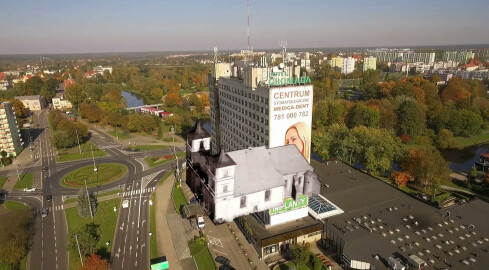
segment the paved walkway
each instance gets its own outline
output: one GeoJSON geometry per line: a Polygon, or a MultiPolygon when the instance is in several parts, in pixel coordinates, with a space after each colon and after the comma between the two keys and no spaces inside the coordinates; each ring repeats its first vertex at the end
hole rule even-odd
{"type": "MultiPolygon", "coordinates": [[[[193,234],[189,230],[190,225],[186,226],[184,225],[184,221],[180,216],[175,213],[174,206],[171,198],[172,192],[172,188],[174,180],[174,176],[173,175],[169,177],[162,183],[158,185],[156,191],[155,208],[157,247],[159,256],[165,256],[169,262],[171,269],[184,270],[191,270],[196,268],[188,250],[187,239],[191,239],[193,234]]],[[[189,223],[185,220],[187,224],[189,223]]]]}

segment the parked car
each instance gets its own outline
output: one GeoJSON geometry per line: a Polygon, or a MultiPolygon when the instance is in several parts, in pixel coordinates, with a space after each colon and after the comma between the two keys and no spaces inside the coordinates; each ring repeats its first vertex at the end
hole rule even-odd
{"type": "Polygon", "coordinates": [[[48,214],[48,210],[46,208],[42,208],[44,209],[41,209],[41,215],[43,218],[47,216],[48,214]]]}
{"type": "Polygon", "coordinates": [[[52,201],[52,195],[47,195],[46,198],[47,201],[52,201]]]}
{"type": "Polygon", "coordinates": [[[198,228],[202,229],[203,227],[204,229],[205,225],[204,218],[202,216],[198,216],[197,219],[197,224],[198,228]]]}
{"type": "Polygon", "coordinates": [[[35,192],[36,190],[36,188],[30,187],[28,188],[24,188],[24,191],[27,192],[35,192]]]}
{"type": "Polygon", "coordinates": [[[226,265],[230,265],[230,260],[228,258],[221,256],[217,256],[215,259],[215,261],[221,264],[226,265]]]}

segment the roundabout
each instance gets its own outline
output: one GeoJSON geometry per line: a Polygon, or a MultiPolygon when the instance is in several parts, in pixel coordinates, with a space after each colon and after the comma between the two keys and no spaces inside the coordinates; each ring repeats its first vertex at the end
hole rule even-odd
{"type": "Polygon", "coordinates": [[[99,163],[96,167],[96,171],[93,165],[90,165],[79,168],[68,173],[62,177],[60,183],[63,187],[72,188],[84,188],[86,180],[86,187],[93,187],[102,186],[113,182],[121,178],[128,173],[128,167],[120,163],[99,163]]]}

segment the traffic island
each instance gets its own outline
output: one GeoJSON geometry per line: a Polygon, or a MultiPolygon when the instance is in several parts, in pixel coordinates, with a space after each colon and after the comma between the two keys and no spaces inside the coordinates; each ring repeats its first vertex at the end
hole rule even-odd
{"type": "Polygon", "coordinates": [[[128,169],[125,165],[117,163],[101,163],[97,165],[97,171],[94,170],[94,166],[90,165],[73,171],[64,176],[61,180],[61,185],[65,187],[72,188],[85,188],[85,180],[86,182],[86,186],[89,187],[101,186],[109,183],[119,179],[126,174],[128,169]]]}

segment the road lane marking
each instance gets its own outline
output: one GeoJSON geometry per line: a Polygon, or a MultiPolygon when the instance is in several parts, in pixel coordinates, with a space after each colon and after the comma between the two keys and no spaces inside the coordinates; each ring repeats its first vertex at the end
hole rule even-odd
{"type": "Polygon", "coordinates": [[[225,255],[227,256],[227,254],[223,252],[219,251],[215,249],[213,249],[214,251],[225,255]]]}

